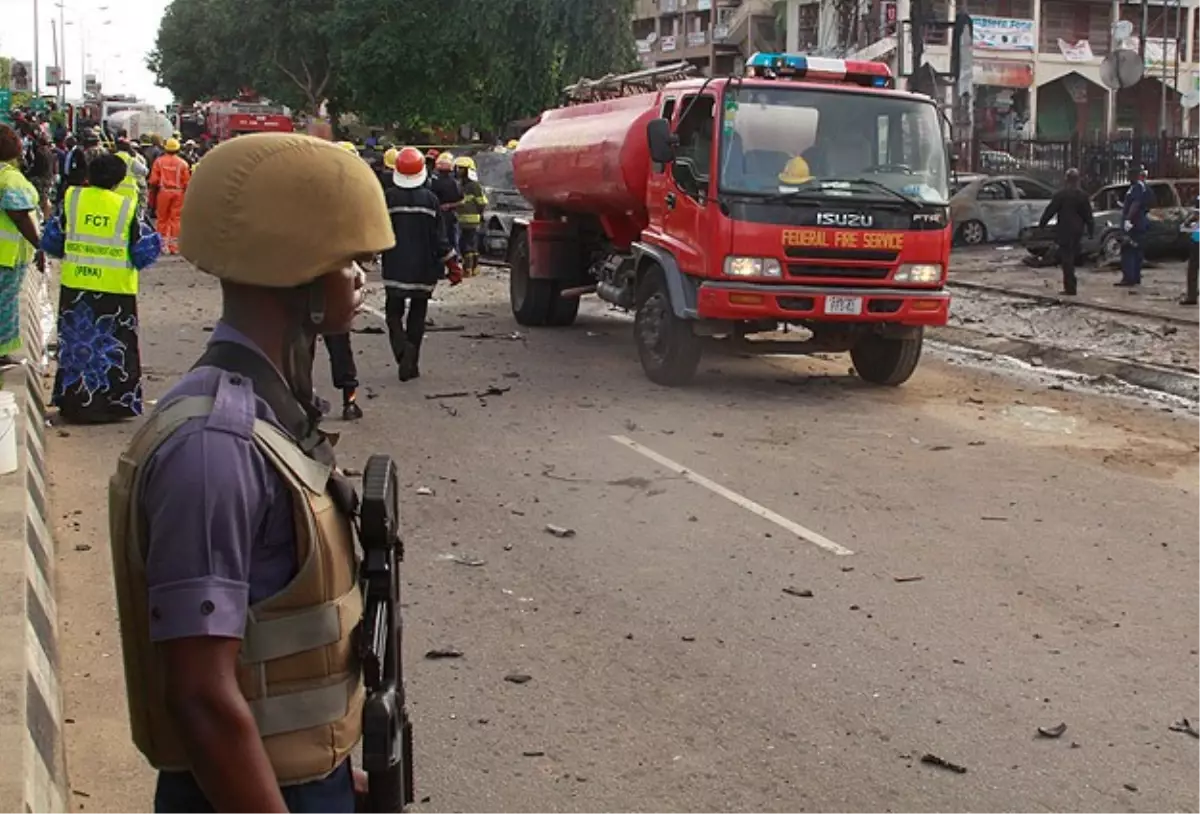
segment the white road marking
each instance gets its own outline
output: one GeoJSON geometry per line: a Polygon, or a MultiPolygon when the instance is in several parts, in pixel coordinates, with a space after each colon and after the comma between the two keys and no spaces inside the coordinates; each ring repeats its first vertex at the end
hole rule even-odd
{"type": "Polygon", "coordinates": [[[612,435],[612,440],[646,457],[662,466],[719,495],[750,512],[768,520],[802,539],[836,555],[842,556],[853,555],[853,551],[802,525],[780,515],[756,502],[733,491],[656,452],[623,435],[612,435]]]}

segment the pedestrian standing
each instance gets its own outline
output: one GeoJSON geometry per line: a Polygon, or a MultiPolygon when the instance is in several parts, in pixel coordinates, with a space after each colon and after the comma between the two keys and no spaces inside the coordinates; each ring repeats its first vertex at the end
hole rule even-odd
{"type": "Polygon", "coordinates": [[[27,172],[29,179],[34,185],[39,195],[43,221],[48,220],[52,211],[52,193],[56,172],[56,161],[49,134],[40,129],[33,138],[32,153],[32,160],[27,172]]]}
{"type": "Polygon", "coordinates": [[[60,186],[59,203],[64,199],[66,189],[73,186],[81,186],[86,183],[87,171],[87,148],[73,136],[69,136],[65,141],[68,151],[65,161],[60,186]]]}
{"type": "Polygon", "coordinates": [[[351,755],[362,733],[363,690],[356,641],[361,607],[353,526],[356,504],[352,487],[337,469],[330,443],[317,428],[312,389],[313,341],[319,332],[346,332],[361,298],[352,264],[394,245],[382,193],[371,170],[328,143],[305,135],[274,133],[230,140],[204,158],[186,197],[180,251],[198,269],[220,279],[223,308],[204,355],[164,396],[123,455],[110,487],[110,529],[133,743],[158,772],[153,809],[160,812],[257,811],[352,812],[366,777],[351,768],[351,755]]]}
{"type": "Polygon", "coordinates": [[[435,173],[430,182],[430,187],[439,200],[440,217],[443,223],[443,227],[451,246],[457,251],[460,239],[459,224],[456,212],[463,202],[463,191],[454,174],[454,156],[448,152],[441,152],[435,161],[435,173]]]}
{"type": "Polygon", "coordinates": [[[116,141],[116,155],[126,164],[127,170],[126,176],[116,190],[120,194],[131,198],[137,203],[139,219],[145,211],[148,186],[148,171],[144,159],[134,148],[127,138],[122,137],[116,141]]]}
{"type": "Polygon", "coordinates": [[[7,125],[0,123],[0,365],[13,364],[12,354],[21,347],[20,317],[22,284],[29,262],[35,261],[40,272],[44,270],[44,257],[38,249],[40,242],[38,214],[38,191],[21,172],[22,140],[15,130],[7,125]]]}
{"type": "Polygon", "coordinates": [[[154,161],[148,181],[152,203],[156,211],[156,224],[158,232],[163,239],[164,251],[171,255],[178,254],[178,240],[184,195],[190,180],[191,171],[186,161],[178,156],[181,145],[177,139],[169,138],[164,145],[165,154],[154,161]]]}
{"type": "Polygon", "coordinates": [[[1071,168],[1066,171],[1063,187],[1054,194],[1050,202],[1042,214],[1039,225],[1044,228],[1052,218],[1057,218],[1055,229],[1062,271],[1062,294],[1072,296],[1077,295],[1076,261],[1081,251],[1081,243],[1084,232],[1090,237],[1094,235],[1094,222],[1090,199],[1081,188],[1079,169],[1071,168]]]}
{"type": "Polygon", "coordinates": [[[427,170],[420,150],[406,146],[397,155],[392,188],[387,191],[386,200],[396,241],[395,247],[383,253],[382,263],[386,297],[386,319],[390,343],[397,363],[400,382],[420,377],[419,361],[430,297],[448,264],[450,268],[449,280],[452,286],[461,282],[462,275],[441,215],[439,200],[435,192],[425,186],[427,170]]]}
{"type": "Polygon", "coordinates": [[[1120,287],[1135,287],[1140,285],[1143,262],[1145,258],[1144,239],[1149,227],[1148,211],[1154,206],[1154,198],[1146,183],[1147,174],[1144,167],[1136,164],[1132,173],[1133,181],[1125,196],[1122,209],[1122,222],[1124,237],[1121,252],[1121,263],[1122,279],[1113,285],[1120,287]]]}
{"type": "Polygon", "coordinates": [[[58,343],[57,368],[52,399],[63,419],[71,423],[108,423],[142,415],[143,409],[137,300],[139,272],[157,260],[161,249],[160,238],[136,217],[137,200],[117,191],[127,173],[127,164],[115,154],[105,154],[88,164],[88,187],[70,187],[59,216],[48,224],[42,245],[48,254],[62,258],[57,328],[58,343]]]}
{"type": "Polygon", "coordinates": [[[479,181],[476,164],[471,157],[461,156],[455,160],[456,174],[461,190],[462,200],[457,211],[457,218],[460,228],[459,253],[463,260],[465,276],[472,277],[478,275],[479,247],[481,236],[482,218],[488,203],[486,193],[479,181]]]}

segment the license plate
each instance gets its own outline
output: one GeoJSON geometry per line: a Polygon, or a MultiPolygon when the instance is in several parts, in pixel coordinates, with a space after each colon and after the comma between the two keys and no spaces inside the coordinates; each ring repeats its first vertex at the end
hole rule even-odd
{"type": "Polygon", "coordinates": [[[834,315],[858,315],[862,313],[862,297],[829,296],[825,298],[824,313],[834,315]]]}

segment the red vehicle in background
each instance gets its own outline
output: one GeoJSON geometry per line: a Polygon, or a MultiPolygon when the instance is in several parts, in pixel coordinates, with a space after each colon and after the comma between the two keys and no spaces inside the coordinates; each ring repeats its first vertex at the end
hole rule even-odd
{"type": "Polygon", "coordinates": [[[944,289],[951,243],[948,203],[949,168],[942,118],[930,97],[898,90],[885,64],[779,54],[755,54],[744,77],[677,78],[685,66],[669,66],[568,88],[582,103],[545,112],[521,139],[513,157],[515,184],[534,209],[533,218],[515,223],[509,246],[511,307],[519,324],[565,326],[575,321],[581,295],[590,294],[635,312],[634,335],[643,370],[656,383],[678,386],[693,378],[707,341],[728,339],[750,353],[849,352],[861,379],[893,386],[909,379],[920,357],[924,328],[946,324],[950,297],[944,289]],[[749,336],[778,330],[781,325],[797,326],[804,341],[763,341],[749,336]]]}
{"type": "Polygon", "coordinates": [[[248,133],[273,132],[292,132],[294,128],[293,120],[285,107],[262,102],[236,101],[216,101],[208,104],[206,122],[207,130],[210,136],[220,141],[224,141],[237,135],[248,133]]]}

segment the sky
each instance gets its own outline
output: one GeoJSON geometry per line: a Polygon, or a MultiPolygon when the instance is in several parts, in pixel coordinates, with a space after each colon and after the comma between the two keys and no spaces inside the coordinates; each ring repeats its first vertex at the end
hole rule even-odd
{"type": "MultiPolygon", "coordinates": [[[[171,92],[156,86],[153,74],[145,68],[145,56],[153,47],[160,19],[170,0],[63,0],[66,24],[65,63],[67,77],[72,83],[68,92],[69,98],[78,98],[82,85],[83,67],[81,59],[86,63],[86,72],[97,74],[105,93],[128,93],[151,102],[161,109],[172,100],[171,92]]],[[[51,22],[60,20],[59,0],[0,0],[0,55],[26,61],[34,60],[34,5],[38,6],[40,37],[40,78],[44,79],[46,65],[54,65],[51,22]]]]}

